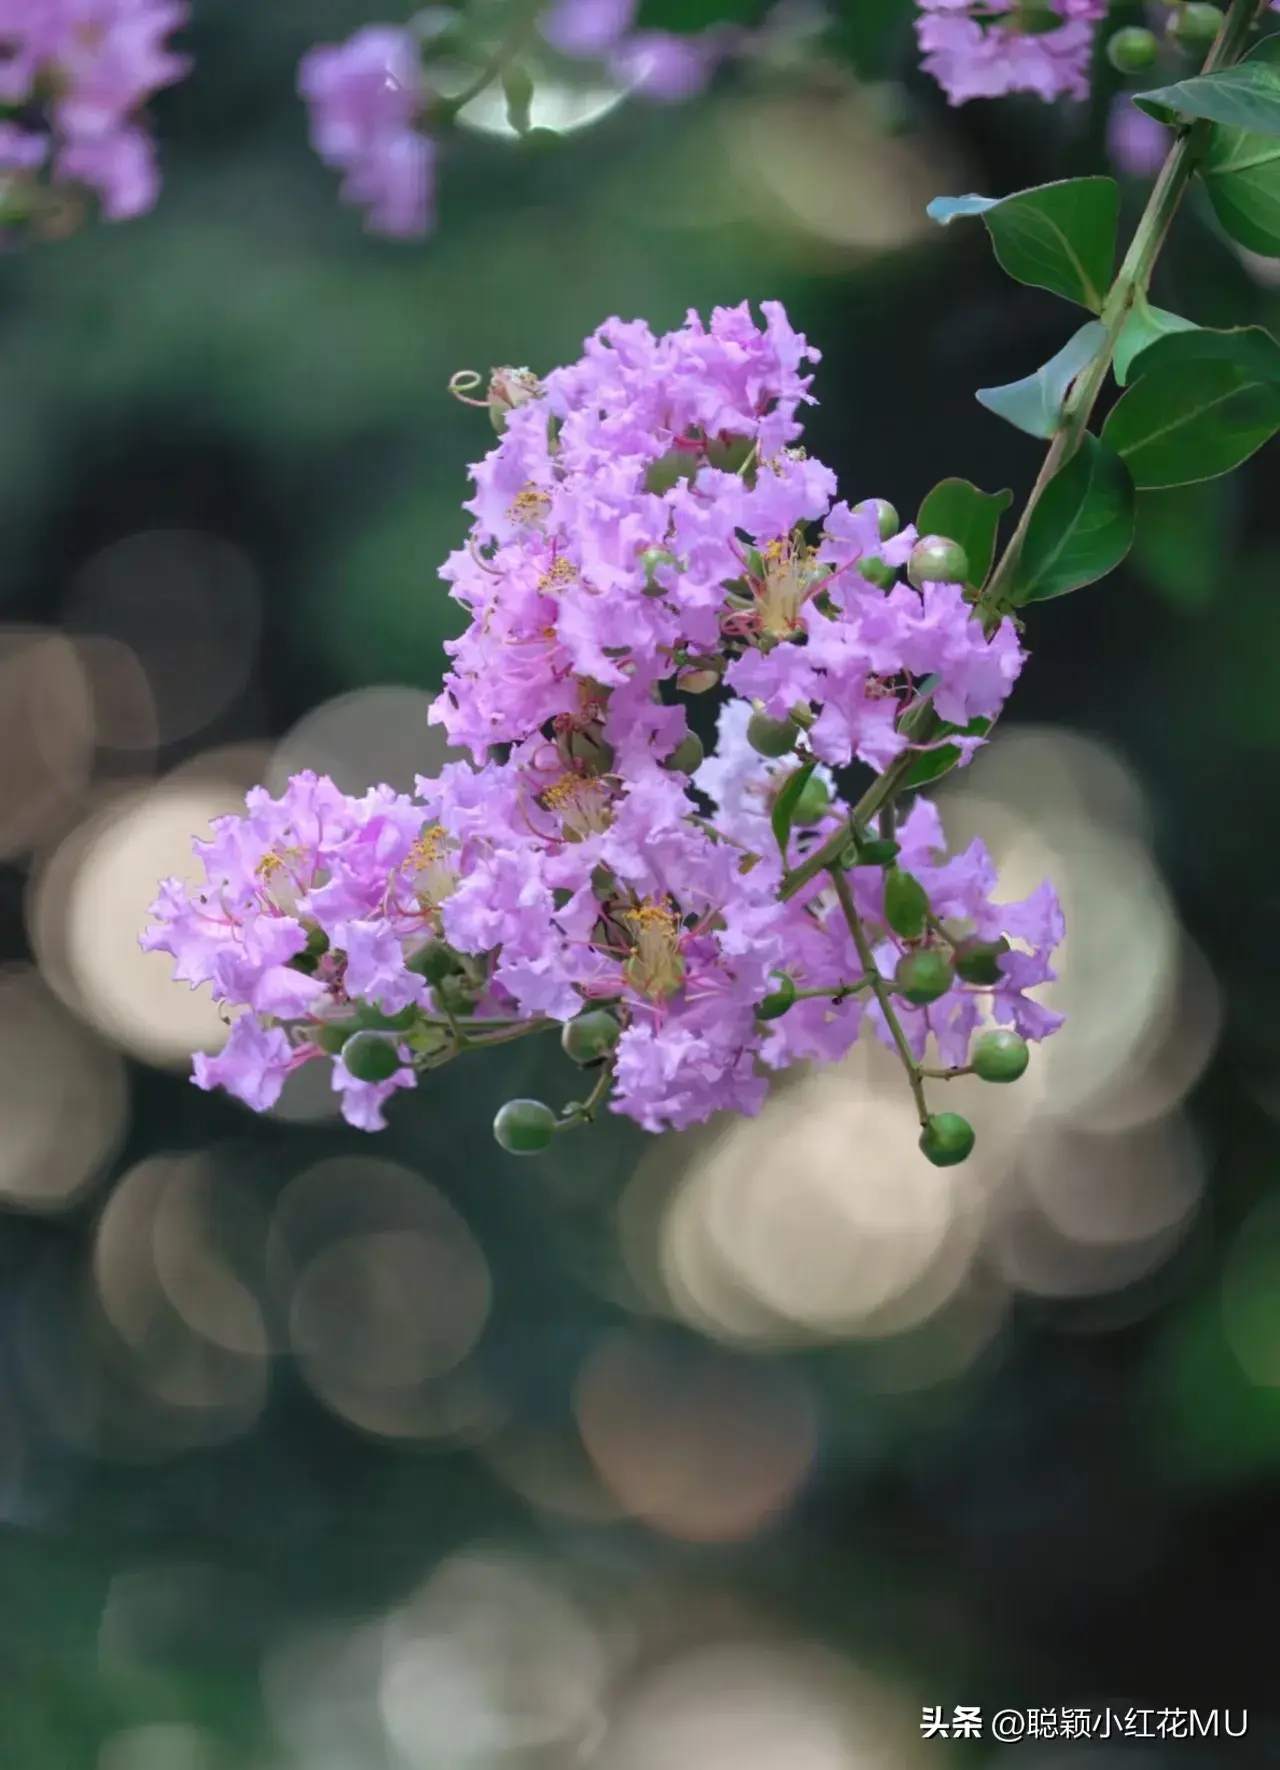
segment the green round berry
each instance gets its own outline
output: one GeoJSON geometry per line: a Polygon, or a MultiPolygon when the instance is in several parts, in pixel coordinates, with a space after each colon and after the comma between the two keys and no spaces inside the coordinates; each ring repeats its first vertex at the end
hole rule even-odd
{"type": "Polygon", "coordinates": [[[586,1011],[564,1025],[561,1038],[562,1048],[569,1058],[580,1065],[593,1063],[607,1056],[617,1043],[621,1032],[620,1022],[608,1010],[597,1009],[586,1011]]]}
{"type": "Polygon", "coordinates": [[[1158,53],[1158,43],[1153,31],[1140,27],[1128,27],[1117,31],[1111,36],[1106,45],[1106,54],[1113,68],[1124,75],[1141,72],[1153,65],[1158,53]]]}
{"type": "Polygon", "coordinates": [[[871,517],[876,520],[879,536],[882,541],[887,541],[899,532],[901,526],[898,514],[892,505],[883,499],[869,499],[861,502],[854,507],[854,514],[871,517]]]}
{"type": "Polygon", "coordinates": [[[1010,19],[1011,27],[1020,34],[1030,36],[1042,35],[1062,28],[1064,22],[1063,14],[1045,0],[1016,0],[1010,19]]]}
{"type": "Polygon", "coordinates": [[[935,535],[926,537],[917,542],[908,558],[907,571],[909,582],[919,590],[926,583],[962,583],[966,581],[969,568],[966,552],[958,543],[945,537],[935,535]]]}
{"type": "Polygon", "coordinates": [[[1016,1081],[1025,1073],[1029,1062],[1029,1048],[1025,1040],[1012,1030],[999,1029],[982,1034],[974,1043],[970,1060],[973,1071],[982,1080],[993,1083],[1007,1083],[1016,1081]]]}
{"type": "Polygon", "coordinates": [[[776,720],[762,713],[753,713],[747,728],[747,738],[750,745],[758,754],[771,759],[778,759],[792,752],[799,736],[799,727],[791,720],[776,720]]]}
{"type": "Polygon", "coordinates": [[[547,1149],[555,1135],[557,1123],[555,1112],[543,1102],[531,1099],[516,1099],[504,1104],[494,1118],[493,1131],[496,1141],[506,1152],[514,1154],[535,1154],[547,1149]]]}
{"type": "Polygon", "coordinates": [[[462,969],[461,956],[444,941],[432,938],[405,960],[406,969],[435,986],[462,969]]]}
{"type": "Polygon", "coordinates": [[[926,1159],[936,1166],[942,1167],[960,1164],[967,1159],[975,1145],[975,1133],[968,1121],[960,1115],[952,1112],[931,1115],[919,1139],[919,1146],[926,1159]]]}
{"type": "MultiPolygon", "coordinates": [[[[923,935],[928,913],[928,900],[924,888],[915,877],[895,865],[886,870],[884,884],[884,915],[888,926],[903,939],[916,940],[923,935]]],[[[866,844],[860,847],[860,854],[866,854],[866,844]]]]}
{"type": "Polygon", "coordinates": [[[403,1065],[395,1043],[390,1039],[370,1030],[361,1030],[350,1037],[342,1047],[341,1058],[345,1067],[356,1080],[367,1083],[378,1083],[390,1079],[403,1065]]]}
{"type": "Polygon", "coordinates": [[[663,765],[668,771],[693,775],[701,765],[705,754],[703,745],[696,733],[689,732],[676,749],[666,760],[663,765]]]}
{"type": "Polygon", "coordinates": [[[950,961],[943,952],[937,949],[927,949],[903,955],[895,969],[894,982],[896,991],[914,1006],[924,1006],[937,1000],[953,986],[954,975],[950,961]]]}
{"type": "Polygon", "coordinates": [[[1010,950],[1009,942],[1002,937],[990,942],[971,937],[960,942],[953,955],[953,961],[957,974],[964,982],[981,987],[990,987],[999,982],[1002,975],[998,959],[1010,950]]]}
{"type": "Polygon", "coordinates": [[[858,574],[869,583],[886,590],[892,587],[897,582],[897,570],[877,555],[859,561],[857,567],[858,574]]]}
{"type": "Polygon", "coordinates": [[[1193,0],[1175,13],[1170,24],[1170,35],[1182,47],[1192,52],[1208,49],[1216,40],[1224,22],[1224,13],[1218,6],[1193,0]]]}
{"type": "Polygon", "coordinates": [[[810,826],[819,823],[829,808],[831,800],[830,791],[824,780],[814,773],[806,780],[792,809],[792,822],[799,826],[810,826]]]}
{"type": "Polygon", "coordinates": [[[756,1018],[768,1021],[781,1017],[794,1005],[797,995],[796,985],[788,973],[775,971],[770,974],[778,980],[778,988],[765,997],[756,1008],[756,1018]]]}

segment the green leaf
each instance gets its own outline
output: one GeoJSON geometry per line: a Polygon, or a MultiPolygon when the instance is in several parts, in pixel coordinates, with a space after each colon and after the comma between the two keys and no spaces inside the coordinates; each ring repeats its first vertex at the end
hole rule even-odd
{"type": "Polygon", "coordinates": [[[1000,387],[977,390],[976,399],[987,409],[1029,435],[1045,439],[1054,435],[1070,385],[1088,364],[1106,338],[1105,328],[1098,322],[1091,321],[1081,328],[1062,350],[1029,377],[1000,387]]]}
{"type": "Polygon", "coordinates": [[[1018,559],[1011,600],[1019,605],[1058,597],[1105,576],[1121,562],[1132,544],[1135,525],[1135,489],[1121,458],[1095,437],[1086,433],[1077,452],[1050,481],[1035,508],[1018,559]]]}
{"type": "Polygon", "coordinates": [[[920,536],[938,535],[954,541],[963,548],[969,565],[969,584],[979,591],[985,582],[993,562],[1000,517],[1013,501],[1013,493],[1007,490],[992,494],[985,493],[963,479],[954,478],[941,481],[925,498],[915,521],[920,536]]]}
{"type": "Polygon", "coordinates": [[[1239,64],[1134,96],[1134,104],[1163,122],[1174,116],[1198,119],[1267,136],[1280,136],[1280,74],[1270,54],[1255,53],[1239,64]]]}
{"type": "Polygon", "coordinates": [[[1112,410],[1102,431],[1103,441],[1123,458],[1138,489],[1169,487],[1212,478],[1238,467],[1280,428],[1280,345],[1259,327],[1217,333],[1202,329],[1165,336],[1143,352],[1133,363],[1137,379],[1112,410]]]}
{"type": "MultiPolygon", "coordinates": [[[[960,762],[962,750],[956,745],[941,745],[937,748],[921,752],[904,778],[902,785],[904,790],[916,789],[930,784],[949,772],[960,762]]],[[[954,734],[969,737],[985,736],[993,723],[988,718],[976,718],[962,728],[945,722],[940,729],[940,735],[945,736],[954,734]]]]}
{"type": "Polygon", "coordinates": [[[1018,192],[1001,200],[974,196],[936,199],[928,205],[928,216],[943,226],[958,218],[981,216],[989,232],[998,261],[1013,278],[1031,286],[1042,287],[1100,313],[1113,275],[1119,206],[1119,187],[1112,178],[1091,177],[1062,181],[1018,192]]]}
{"type": "Polygon", "coordinates": [[[809,761],[796,770],[786,781],[773,803],[771,814],[771,824],[784,864],[787,860],[789,840],[796,810],[805,786],[816,766],[815,761],[809,761]]]}
{"type": "MultiPolygon", "coordinates": [[[[1280,141],[1273,135],[1219,125],[1214,127],[1199,171],[1220,224],[1236,243],[1263,256],[1280,257],[1280,141]]],[[[1258,45],[1245,65],[1266,64],[1280,82],[1280,36],[1271,36],[1258,45]]]]}
{"type": "Polygon", "coordinates": [[[1194,323],[1176,314],[1150,305],[1140,292],[1118,338],[1113,361],[1113,370],[1117,384],[1123,388],[1127,383],[1131,367],[1138,356],[1161,338],[1172,333],[1197,329],[1194,323]]]}

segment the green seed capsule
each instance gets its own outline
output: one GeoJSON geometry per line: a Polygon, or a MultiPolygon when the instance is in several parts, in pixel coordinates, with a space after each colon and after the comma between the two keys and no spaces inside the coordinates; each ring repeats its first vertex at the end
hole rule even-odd
{"type": "Polygon", "coordinates": [[[1029,1049],[1025,1040],[1012,1030],[998,1029],[983,1034],[975,1041],[971,1054],[971,1066],[975,1074],[982,1080],[993,1083],[1007,1083],[1017,1081],[1025,1072],[1029,1063],[1029,1049]]]}
{"type": "MultiPolygon", "coordinates": [[[[889,927],[903,939],[914,940],[923,936],[928,912],[928,900],[924,889],[914,877],[896,865],[886,871],[884,886],[884,915],[889,927]]],[[[865,853],[865,844],[860,852],[865,853]]]]}
{"type": "Polygon", "coordinates": [[[963,584],[967,578],[969,567],[965,550],[955,541],[939,536],[928,536],[917,542],[908,559],[907,572],[909,582],[918,589],[931,582],[963,584]]]}
{"type": "Polygon", "coordinates": [[[1224,12],[1216,5],[1199,3],[1195,0],[1175,12],[1171,20],[1169,30],[1171,37],[1184,49],[1197,52],[1207,49],[1215,42],[1224,23],[1224,12]]]}
{"type": "Polygon", "coordinates": [[[767,1021],[781,1017],[793,1006],[797,995],[796,985],[790,975],[784,972],[771,973],[778,981],[778,988],[765,997],[756,1008],[756,1018],[767,1021]]]}
{"type": "Polygon", "coordinates": [[[854,506],[854,514],[873,517],[877,523],[879,536],[882,541],[887,541],[899,532],[901,526],[898,514],[892,505],[883,499],[867,499],[854,506]]]}
{"type": "Polygon", "coordinates": [[[571,1060],[581,1065],[587,1065],[607,1056],[616,1045],[621,1033],[620,1023],[607,1009],[587,1010],[564,1025],[561,1037],[562,1049],[571,1060]]]}
{"type": "Polygon", "coordinates": [[[369,1030],[362,1030],[350,1037],[342,1047],[341,1056],[343,1064],[354,1078],[362,1082],[377,1083],[390,1079],[403,1065],[394,1041],[369,1030]]]}
{"type": "Polygon", "coordinates": [[[956,1165],[965,1161],[972,1151],[976,1140],[973,1127],[960,1115],[950,1111],[931,1116],[919,1139],[919,1147],[926,1158],[934,1165],[941,1167],[956,1165]]]}
{"type": "Polygon", "coordinates": [[[406,969],[421,977],[434,986],[463,969],[463,962],[460,955],[445,942],[432,938],[405,960],[406,969]]]}
{"type": "Polygon", "coordinates": [[[418,1009],[413,1003],[393,1015],[387,1015],[379,1009],[362,1003],[356,1006],[356,1018],[361,1029],[403,1033],[412,1029],[418,1018],[418,1009]]]}
{"type": "Polygon", "coordinates": [[[705,754],[703,745],[696,733],[689,732],[674,752],[666,760],[663,765],[669,771],[692,775],[701,765],[705,754]]]}
{"type": "Polygon", "coordinates": [[[873,585],[887,590],[893,586],[897,579],[897,571],[879,556],[864,559],[858,562],[857,570],[861,577],[873,585]]]}
{"type": "Polygon", "coordinates": [[[538,1100],[519,1099],[506,1102],[495,1116],[493,1131],[496,1141],[509,1154],[538,1154],[549,1146],[556,1132],[556,1116],[550,1107],[538,1100]]]}
{"type": "Polygon", "coordinates": [[[950,962],[944,953],[936,948],[905,954],[895,968],[894,983],[896,991],[914,1006],[924,1006],[937,1000],[953,986],[954,973],[950,962]]]}
{"type": "Polygon", "coordinates": [[[758,754],[771,759],[778,759],[792,752],[799,736],[799,728],[790,720],[780,721],[755,712],[748,723],[747,738],[750,745],[758,754]]]}
{"type": "Polygon", "coordinates": [[[825,782],[816,774],[811,774],[806,781],[793,808],[792,820],[795,825],[804,827],[819,823],[829,808],[831,799],[830,791],[825,782]]]}
{"type": "Polygon", "coordinates": [[[1112,67],[1123,74],[1142,72],[1153,64],[1158,54],[1158,43],[1153,31],[1138,27],[1128,27],[1115,32],[1107,42],[1106,53],[1112,67]]]}
{"type": "Polygon", "coordinates": [[[999,982],[1002,975],[998,962],[999,958],[1010,950],[1008,941],[1002,937],[994,941],[985,941],[974,938],[965,939],[956,947],[953,959],[956,972],[963,981],[981,987],[990,987],[999,982]]]}

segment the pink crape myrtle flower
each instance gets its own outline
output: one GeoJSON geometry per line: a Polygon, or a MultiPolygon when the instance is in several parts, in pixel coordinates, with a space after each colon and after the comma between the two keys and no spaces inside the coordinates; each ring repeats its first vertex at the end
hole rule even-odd
{"type": "Polygon", "coordinates": [[[391,236],[410,237],[427,233],[432,221],[435,144],[416,126],[425,97],[419,46],[412,33],[402,27],[377,25],[363,28],[341,45],[315,47],[302,59],[297,85],[310,110],[312,146],[325,164],[343,173],[342,198],[365,209],[368,229],[391,236]]]}
{"type": "Polygon", "coordinates": [[[37,119],[24,129],[5,123],[0,144],[0,164],[31,174],[46,166],[55,184],[82,186],[96,193],[105,219],[128,220],[153,207],[160,186],[152,141],[139,117],[149,96],[186,75],[190,59],[170,49],[166,40],[188,20],[185,0],[0,0],[0,39],[5,45],[0,67],[0,102],[15,107],[34,107],[37,119]]]}
{"type": "Polygon", "coordinates": [[[1029,33],[1021,27],[1019,0],[917,0],[922,13],[915,24],[925,70],[940,84],[952,105],[1025,91],[1049,102],[1061,97],[1082,99],[1088,96],[1088,74],[1097,23],[1107,13],[1107,0],[1047,0],[1062,22],[1057,28],[1029,33]]]}

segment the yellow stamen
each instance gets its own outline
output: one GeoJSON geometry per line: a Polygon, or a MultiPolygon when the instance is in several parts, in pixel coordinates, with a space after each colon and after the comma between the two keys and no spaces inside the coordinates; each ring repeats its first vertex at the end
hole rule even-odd
{"type": "Polygon", "coordinates": [[[549,494],[529,483],[517,495],[507,513],[508,519],[514,523],[531,524],[538,522],[545,514],[550,507],[551,501],[549,494]]]}
{"type": "Polygon", "coordinates": [[[624,967],[627,982],[639,993],[655,1001],[663,1001],[682,987],[685,975],[685,962],[679,949],[680,921],[669,900],[655,901],[647,898],[641,905],[621,913],[621,921],[633,937],[634,945],[624,967]]]}
{"type": "Polygon", "coordinates": [[[606,784],[601,779],[568,773],[553,782],[540,796],[544,808],[559,816],[563,833],[568,840],[579,840],[590,834],[604,832],[612,824],[614,816],[611,794],[606,784]]]}

